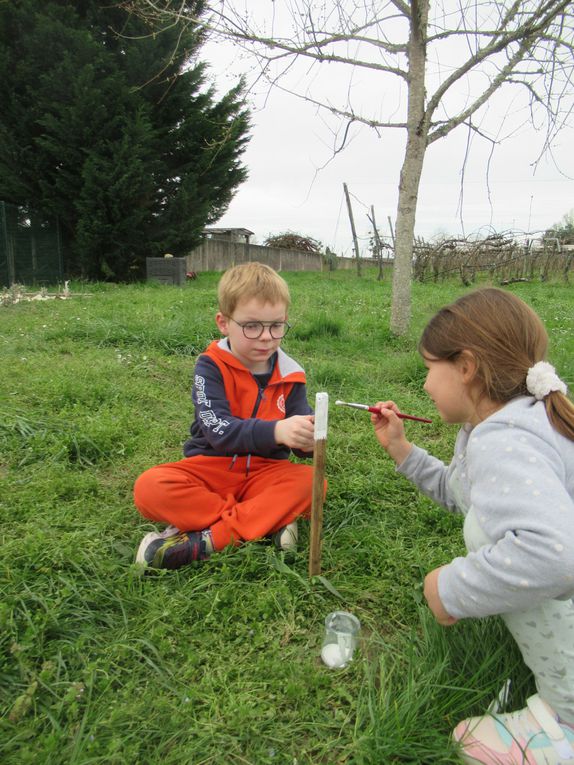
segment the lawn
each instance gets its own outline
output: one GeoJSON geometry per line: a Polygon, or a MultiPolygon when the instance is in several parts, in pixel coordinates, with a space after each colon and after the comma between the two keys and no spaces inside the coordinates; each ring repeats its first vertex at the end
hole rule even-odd
{"type": "MultiPolygon", "coordinates": [[[[130,490],[137,475],[151,465],[179,458],[192,416],[190,383],[195,357],[217,334],[213,319],[218,274],[204,273],[186,286],[71,284],[72,298],[0,306],[0,423],[1,603],[0,761],[5,765],[378,765],[458,762],[448,734],[461,718],[484,711],[506,677],[512,677],[516,707],[532,689],[518,654],[498,620],[464,621],[447,630],[436,625],[422,601],[423,573],[463,552],[460,520],[437,507],[401,477],[376,442],[366,413],[335,407],[330,408],[322,577],[308,580],[308,526],[302,523],[299,554],[289,563],[263,542],[250,543],[183,570],[145,575],[132,561],[141,536],[154,527],[134,510],[130,490]],[[328,669],[320,660],[324,618],[339,608],[353,612],[362,623],[360,648],[346,669],[328,669]]],[[[457,429],[441,423],[422,390],[425,370],[416,352],[418,334],[432,312],[467,289],[456,283],[414,285],[412,333],[399,340],[389,333],[390,285],[368,270],[360,280],[352,273],[284,273],[292,291],[291,330],[283,345],[307,370],[310,402],[320,390],[335,399],[366,402],[393,397],[404,411],[433,418],[433,424],[406,423],[411,439],[448,461],[457,429]]],[[[574,290],[565,284],[520,283],[509,287],[539,311],[551,334],[551,358],[568,384],[574,385],[574,290]]]]}

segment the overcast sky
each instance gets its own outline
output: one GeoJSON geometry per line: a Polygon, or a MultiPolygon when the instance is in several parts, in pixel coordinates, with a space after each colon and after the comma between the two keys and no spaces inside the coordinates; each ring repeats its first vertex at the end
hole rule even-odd
{"type": "MultiPolygon", "coordinates": [[[[356,128],[347,147],[333,158],[334,141],[331,130],[315,107],[277,89],[265,92],[261,89],[250,98],[253,109],[252,138],[243,159],[250,175],[216,225],[248,228],[256,234],[252,241],[261,243],[268,235],[290,230],[317,239],[340,255],[352,255],[352,237],[342,183],[349,188],[361,253],[367,255],[371,225],[366,215],[373,205],[379,231],[389,236],[388,216],[394,225],[398,194],[398,183],[404,148],[404,131],[386,130],[377,135],[372,128],[356,128]]],[[[461,178],[467,138],[464,127],[431,145],[426,155],[417,213],[416,234],[427,239],[441,233],[452,235],[513,231],[538,232],[557,222],[574,207],[574,129],[562,132],[555,143],[552,156],[543,157],[534,168],[542,137],[527,126],[497,147],[489,161],[491,145],[474,137],[461,188],[461,178]]],[[[211,72],[220,89],[227,90],[249,66],[229,44],[204,45],[199,58],[210,63],[211,72]]],[[[388,99],[389,94],[377,94],[370,85],[370,99],[388,99]]],[[[505,109],[503,100],[497,108],[505,109]]]]}

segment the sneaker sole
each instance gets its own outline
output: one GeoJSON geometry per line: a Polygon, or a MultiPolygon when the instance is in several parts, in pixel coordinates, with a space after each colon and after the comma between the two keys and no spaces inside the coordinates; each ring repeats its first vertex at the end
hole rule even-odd
{"type": "Polygon", "coordinates": [[[136,555],[135,562],[145,565],[149,565],[144,558],[145,549],[150,542],[156,539],[166,539],[181,532],[177,527],[170,525],[161,532],[150,532],[144,536],[138,548],[136,555]]]}
{"type": "Polygon", "coordinates": [[[147,567],[149,564],[145,558],[145,551],[150,542],[155,540],[159,538],[158,532],[150,532],[145,535],[141,541],[136,554],[135,562],[143,565],[147,567]]]}

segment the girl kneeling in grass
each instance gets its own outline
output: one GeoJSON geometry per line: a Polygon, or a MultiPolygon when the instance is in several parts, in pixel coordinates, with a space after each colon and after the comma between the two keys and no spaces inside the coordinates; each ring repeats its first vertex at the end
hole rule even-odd
{"type": "Polygon", "coordinates": [[[377,403],[380,414],[371,416],[376,436],[401,473],[415,483],[421,491],[449,510],[463,513],[467,554],[427,574],[424,595],[437,621],[446,627],[463,618],[500,615],[520,648],[524,661],[534,674],[538,693],[530,698],[524,710],[469,719],[460,723],[453,732],[465,762],[504,765],[556,765],[574,762],[574,406],[566,397],[566,386],[545,359],[549,337],[539,317],[517,296],[499,289],[489,288],[472,291],[438,312],[425,328],[418,348],[428,370],[424,387],[445,422],[462,424],[449,467],[408,441],[397,408],[391,401],[377,403]]]}

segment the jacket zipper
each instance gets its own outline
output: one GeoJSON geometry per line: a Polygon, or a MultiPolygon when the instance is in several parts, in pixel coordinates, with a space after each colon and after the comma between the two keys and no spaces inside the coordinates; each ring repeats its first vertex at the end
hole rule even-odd
{"type": "MultiPolygon", "coordinates": [[[[261,402],[264,397],[265,389],[258,385],[258,392],[257,397],[251,416],[252,418],[255,417],[261,402]]],[[[246,464],[246,478],[249,474],[250,470],[251,454],[248,454],[246,464]]],[[[236,453],[233,457],[228,470],[233,470],[236,461],[238,456],[236,453]]]]}
{"type": "Polygon", "coordinates": [[[256,416],[260,403],[264,399],[264,395],[266,388],[263,388],[258,385],[258,393],[256,401],[253,410],[251,414],[251,418],[254,418],[256,416]]]}

